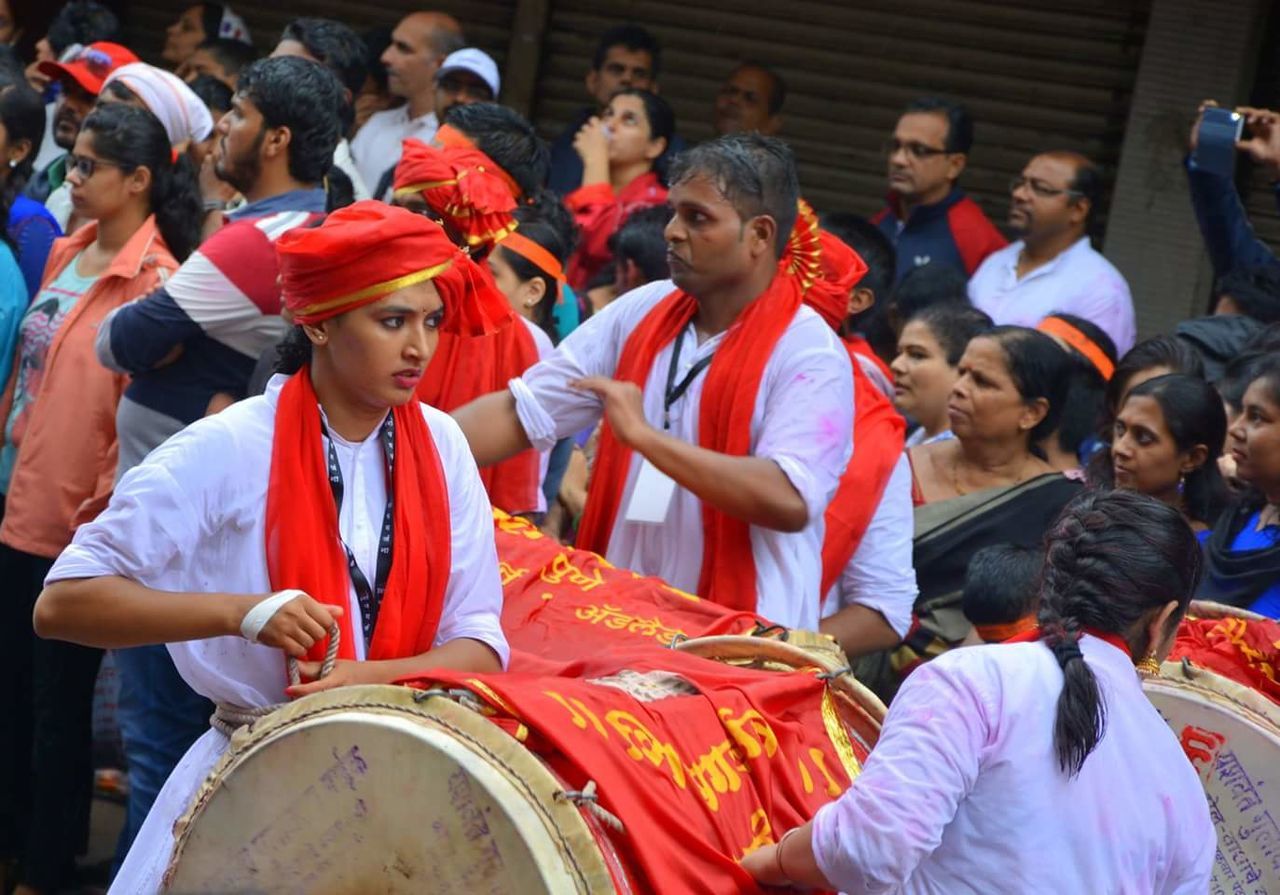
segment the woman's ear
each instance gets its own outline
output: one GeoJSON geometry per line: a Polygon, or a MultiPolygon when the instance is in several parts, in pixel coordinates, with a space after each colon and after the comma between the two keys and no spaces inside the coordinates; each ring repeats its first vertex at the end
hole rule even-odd
{"type": "Polygon", "coordinates": [[[313,346],[320,346],[326,344],[329,337],[329,319],[315,324],[302,324],[302,329],[313,346]]]}
{"type": "Polygon", "coordinates": [[[127,181],[129,191],[137,195],[147,195],[150,191],[153,179],[153,175],[150,169],[144,166],[139,166],[129,173],[127,181]]]}
{"type": "Polygon", "coordinates": [[[1180,472],[1184,475],[1188,475],[1205,465],[1209,455],[1209,451],[1207,446],[1202,444],[1197,444],[1186,452],[1180,465],[1180,472]]]}
{"type": "Polygon", "coordinates": [[[666,151],[668,144],[668,139],[660,137],[650,140],[645,154],[646,159],[653,161],[660,157],[666,151]]]}
{"type": "Polygon", "coordinates": [[[521,296],[521,302],[524,307],[531,308],[541,303],[546,295],[546,281],[540,276],[535,276],[520,284],[521,296]]]}
{"type": "Polygon", "coordinates": [[[1049,411],[1049,401],[1042,397],[1024,403],[1024,409],[1019,421],[1019,426],[1023,431],[1030,432],[1044,420],[1049,411]]]}

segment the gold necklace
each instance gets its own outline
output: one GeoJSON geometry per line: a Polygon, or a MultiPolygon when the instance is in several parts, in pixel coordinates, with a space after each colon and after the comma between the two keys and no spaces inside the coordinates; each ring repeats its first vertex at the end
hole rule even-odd
{"type": "MultiPolygon", "coordinates": [[[[973,492],[961,489],[959,478],[959,464],[962,454],[957,452],[951,464],[951,477],[953,488],[958,496],[965,496],[973,492]]],[[[1027,466],[1027,460],[1024,458],[1017,477],[1009,484],[1014,485],[1022,483],[1025,479],[1025,474],[1027,466]]]]}

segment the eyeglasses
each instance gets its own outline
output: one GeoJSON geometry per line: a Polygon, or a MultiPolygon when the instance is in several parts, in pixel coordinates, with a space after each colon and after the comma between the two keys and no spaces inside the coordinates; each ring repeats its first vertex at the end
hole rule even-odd
{"type": "Polygon", "coordinates": [[[904,151],[913,159],[922,160],[941,155],[951,154],[944,148],[933,147],[914,141],[903,142],[893,138],[885,141],[882,147],[885,156],[891,156],[900,151],[904,151]]]}
{"type": "Polygon", "coordinates": [[[68,156],[67,172],[74,170],[83,181],[92,178],[99,166],[116,168],[122,170],[126,170],[130,167],[122,164],[101,159],[72,154],[68,156]]]}
{"type": "Polygon", "coordinates": [[[1022,176],[1014,176],[1009,183],[1009,189],[1012,193],[1025,186],[1035,195],[1042,198],[1052,198],[1062,195],[1067,195],[1078,198],[1083,195],[1079,190],[1056,188],[1035,179],[1022,176]]]}

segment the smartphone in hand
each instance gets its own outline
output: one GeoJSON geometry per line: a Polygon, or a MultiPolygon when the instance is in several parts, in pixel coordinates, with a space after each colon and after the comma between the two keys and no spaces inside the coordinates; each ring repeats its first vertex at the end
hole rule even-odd
{"type": "Polygon", "coordinates": [[[1243,116],[1230,109],[1211,107],[1204,110],[1197,133],[1197,144],[1193,155],[1197,168],[1230,178],[1234,175],[1237,151],[1236,144],[1240,139],[1244,122],[1243,116]]]}

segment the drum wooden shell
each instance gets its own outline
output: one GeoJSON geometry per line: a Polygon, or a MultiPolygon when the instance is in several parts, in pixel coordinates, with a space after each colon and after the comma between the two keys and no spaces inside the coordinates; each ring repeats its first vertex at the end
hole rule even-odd
{"type": "Polygon", "coordinates": [[[176,843],[167,879],[169,892],[428,893],[523,893],[554,895],[613,893],[615,889],[599,846],[578,807],[555,796],[566,787],[530,752],[488,719],[448,698],[396,686],[357,686],[317,694],[286,706],[237,734],[176,829],[176,843]]]}
{"type": "Polygon", "coordinates": [[[1211,891],[1256,895],[1280,894],[1280,707],[1253,690],[1224,677],[1183,663],[1165,662],[1159,676],[1144,678],[1145,693],[1174,731],[1203,782],[1219,840],[1211,891]]]}

